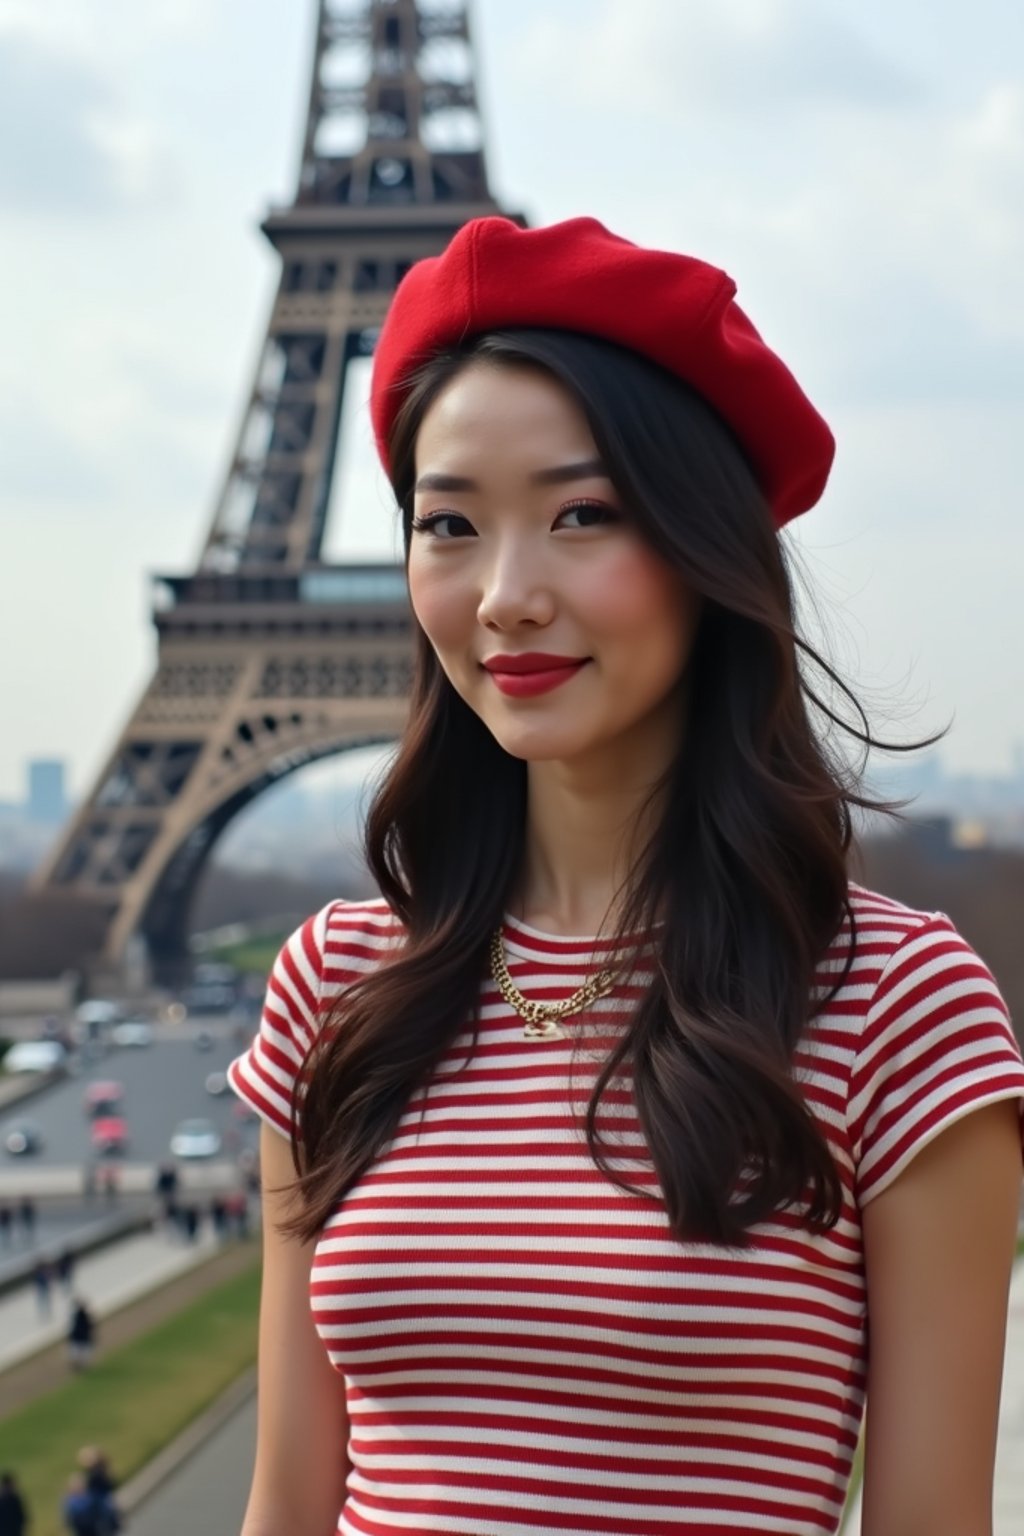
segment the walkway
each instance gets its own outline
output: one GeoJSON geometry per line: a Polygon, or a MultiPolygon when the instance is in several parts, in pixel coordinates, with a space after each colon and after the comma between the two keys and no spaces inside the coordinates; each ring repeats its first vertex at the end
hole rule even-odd
{"type": "MultiPolygon", "coordinates": [[[[83,1298],[100,1320],[149,1291],[200,1263],[214,1252],[218,1244],[209,1230],[192,1244],[158,1231],[132,1235],[78,1261],[74,1276],[74,1294],[83,1298]]],[[[0,1299],[0,1373],[54,1342],[64,1339],[68,1316],[68,1297],[57,1287],[52,1288],[48,1314],[40,1305],[30,1282],[0,1299]]]]}
{"type": "Polygon", "coordinates": [[[238,1536],[245,1511],[252,1474],[256,1428],[256,1397],[252,1396],[224,1423],[156,1491],[148,1501],[130,1513],[131,1536],[181,1536],[181,1532],[202,1532],[204,1536],[238,1536]]]}

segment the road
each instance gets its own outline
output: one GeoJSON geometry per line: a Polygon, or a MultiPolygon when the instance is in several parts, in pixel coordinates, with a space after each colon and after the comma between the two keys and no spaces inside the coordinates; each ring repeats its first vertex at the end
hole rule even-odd
{"type": "Polygon", "coordinates": [[[123,1111],[131,1142],[124,1158],[107,1158],[108,1162],[155,1164],[170,1157],[169,1141],[178,1122],[187,1118],[208,1118],[224,1138],[223,1156],[233,1159],[244,1146],[257,1146],[256,1122],[239,1118],[233,1093],[213,1098],[203,1087],[209,1073],[223,1069],[249,1038],[247,1025],[240,1040],[235,1028],[219,1020],[190,1020],[186,1026],[163,1026],[150,1047],[110,1047],[75,1073],[22,1105],[8,1106],[0,1120],[0,1145],[6,1128],[16,1120],[29,1119],[41,1128],[46,1145],[40,1153],[15,1158],[0,1150],[0,1166],[8,1171],[82,1166],[94,1159],[90,1142],[90,1121],[83,1107],[83,1096],[90,1083],[112,1078],[124,1086],[123,1111]],[[193,1035],[203,1028],[213,1042],[208,1050],[198,1049],[193,1035]]]}
{"type": "Polygon", "coordinates": [[[132,1513],[130,1525],[132,1536],[181,1536],[182,1531],[201,1532],[206,1536],[238,1536],[245,1511],[252,1474],[256,1432],[256,1398],[251,1398],[139,1509],[132,1513]]]}

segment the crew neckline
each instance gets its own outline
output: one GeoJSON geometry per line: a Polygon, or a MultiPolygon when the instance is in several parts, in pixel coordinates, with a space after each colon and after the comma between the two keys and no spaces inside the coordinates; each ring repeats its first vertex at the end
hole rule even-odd
{"type": "MultiPolygon", "coordinates": [[[[555,934],[532,926],[506,911],[502,920],[503,938],[508,949],[521,955],[537,956],[538,951],[554,955],[578,954],[582,953],[604,955],[616,952],[619,941],[613,936],[555,934]]],[[[641,940],[646,936],[649,943],[657,931],[664,927],[664,922],[655,923],[653,930],[637,930],[637,939],[641,940]]]]}

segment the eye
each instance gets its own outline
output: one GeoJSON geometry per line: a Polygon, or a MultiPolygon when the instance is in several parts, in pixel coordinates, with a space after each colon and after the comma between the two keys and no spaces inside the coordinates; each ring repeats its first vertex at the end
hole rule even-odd
{"type": "Polygon", "coordinates": [[[599,526],[604,523],[619,521],[619,514],[604,503],[582,499],[565,505],[560,509],[557,521],[562,524],[564,518],[574,516],[579,520],[575,523],[570,523],[569,527],[584,528],[599,526]]]}
{"type": "Polygon", "coordinates": [[[442,512],[438,512],[421,517],[414,517],[411,522],[413,532],[430,534],[434,538],[441,541],[446,541],[472,534],[473,530],[467,519],[457,514],[442,512]]]}

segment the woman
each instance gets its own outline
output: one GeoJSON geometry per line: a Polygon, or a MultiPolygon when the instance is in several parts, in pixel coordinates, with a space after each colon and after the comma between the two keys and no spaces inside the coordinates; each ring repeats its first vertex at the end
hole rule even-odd
{"type": "Polygon", "coordinates": [[[293,934],[274,967],[259,1035],[230,1078],[261,1115],[266,1220],[257,1461],[243,1536],[411,1533],[520,1536],[836,1531],[868,1393],[864,1530],[871,1536],[988,1531],[1006,1302],[1021,1174],[1022,1061],[993,978],[942,913],[912,910],[849,880],[850,807],[872,805],[827,740],[833,715],[804,675],[815,654],[796,634],[781,527],[820,497],[834,446],[826,425],[739,309],[726,274],[686,257],[638,249],[587,218],[535,231],[490,218],[464,226],[442,257],[418,263],[399,287],[376,351],[371,410],[403,520],[418,651],[409,725],[370,810],[366,846],[382,899],[332,903],[293,934]]]}

